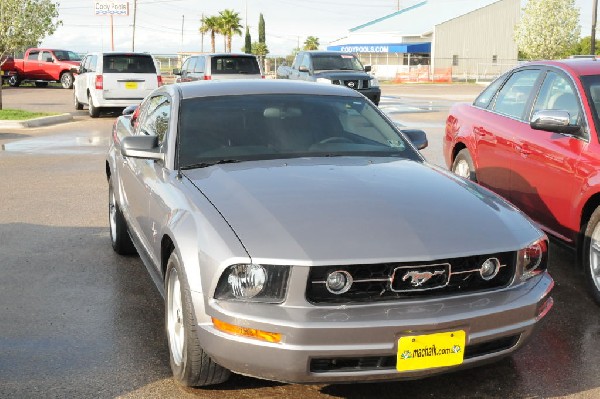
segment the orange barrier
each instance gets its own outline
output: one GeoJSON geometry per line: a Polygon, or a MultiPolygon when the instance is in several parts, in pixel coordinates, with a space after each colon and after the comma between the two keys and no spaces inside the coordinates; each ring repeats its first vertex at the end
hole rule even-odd
{"type": "Polygon", "coordinates": [[[432,76],[432,81],[435,82],[444,82],[451,83],[452,81],[452,68],[450,67],[448,68],[436,68],[432,76]]]}

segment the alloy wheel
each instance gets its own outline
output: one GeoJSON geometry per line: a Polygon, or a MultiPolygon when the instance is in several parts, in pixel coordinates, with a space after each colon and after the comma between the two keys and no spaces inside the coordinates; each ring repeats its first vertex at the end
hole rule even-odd
{"type": "Polygon", "coordinates": [[[181,286],[178,275],[177,270],[173,267],[170,271],[168,279],[167,306],[167,325],[169,344],[174,362],[179,366],[183,360],[183,356],[185,337],[185,331],[183,317],[183,309],[181,297],[181,286]]]}

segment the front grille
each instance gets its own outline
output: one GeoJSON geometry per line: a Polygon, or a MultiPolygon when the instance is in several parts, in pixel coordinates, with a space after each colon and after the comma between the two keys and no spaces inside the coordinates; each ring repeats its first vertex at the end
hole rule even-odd
{"type": "MultiPolygon", "coordinates": [[[[325,358],[311,359],[310,366],[310,371],[314,373],[341,372],[358,372],[384,370],[395,370],[397,359],[395,354],[390,356],[349,357],[333,358],[325,358]]],[[[477,344],[466,346],[464,358],[465,360],[474,358],[499,352],[513,348],[517,343],[520,337],[519,335],[515,335],[477,344]]]]}
{"type": "Polygon", "coordinates": [[[307,300],[314,304],[347,304],[379,301],[400,300],[406,298],[426,298],[484,291],[506,287],[512,282],[515,271],[516,252],[499,253],[439,260],[432,262],[416,262],[342,265],[336,266],[313,266],[310,270],[306,293],[307,300]],[[335,294],[328,290],[326,284],[327,276],[334,271],[345,271],[352,277],[352,284],[346,292],[335,294]],[[496,276],[488,280],[481,277],[480,270],[483,262],[490,258],[497,258],[501,266],[496,276]]]}

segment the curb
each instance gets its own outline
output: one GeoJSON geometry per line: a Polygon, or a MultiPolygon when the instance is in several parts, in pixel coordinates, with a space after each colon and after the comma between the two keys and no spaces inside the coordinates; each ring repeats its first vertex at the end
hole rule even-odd
{"type": "Polygon", "coordinates": [[[69,122],[73,120],[73,116],[68,113],[64,113],[66,114],[55,115],[26,120],[4,120],[0,121],[0,129],[16,129],[33,128],[51,125],[61,123],[69,122]]]}

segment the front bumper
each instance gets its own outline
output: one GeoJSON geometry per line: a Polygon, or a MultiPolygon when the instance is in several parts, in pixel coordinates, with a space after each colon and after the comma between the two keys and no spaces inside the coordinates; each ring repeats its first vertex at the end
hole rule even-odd
{"type": "Polygon", "coordinates": [[[380,101],[381,95],[381,89],[378,87],[374,87],[376,88],[362,89],[356,90],[371,100],[374,104],[378,105],[380,101]]]}
{"type": "MultiPolygon", "coordinates": [[[[531,334],[537,321],[541,319],[553,304],[549,295],[554,282],[547,272],[519,286],[499,291],[440,299],[381,303],[362,306],[301,306],[257,304],[209,301],[208,313],[213,317],[231,324],[283,334],[282,343],[274,344],[227,334],[218,330],[209,322],[201,323],[197,331],[202,346],[217,363],[237,373],[272,380],[300,383],[323,383],[413,379],[488,362],[509,354],[523,345],[531,334]],[[395,369],[398,339],[404,335],[417,335],[464,329],[467,335],[465,360],[462,365],[405,372],[399,372],[395,369]]],[[[202,294],[194,294],[194,302],[203,300],[202,294]]]]}

